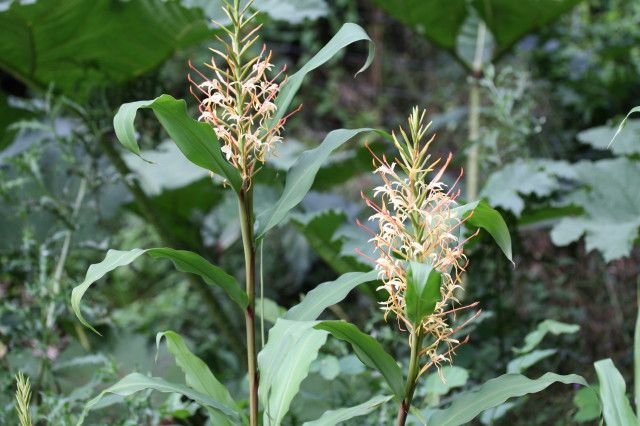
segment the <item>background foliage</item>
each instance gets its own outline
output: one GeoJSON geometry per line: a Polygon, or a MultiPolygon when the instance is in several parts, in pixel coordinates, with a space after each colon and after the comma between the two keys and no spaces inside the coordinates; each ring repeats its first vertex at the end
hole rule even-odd
{"type": "MultiPolygon", "coordinates": [[[[608,145],[621,119],[640,101],[640,4],[621,0],[526,2],[521,13],[508,1],[443,2],[439,1],[260,0],[265,38],[280,65],[287,64],[293,75],[346,21],[362,24],[377,45],[371,69],[353,79],[368,54],[365,44],[351,46],[344,55],[312,74],[301,88],[304,109],[287,124],[287,139],[255,185],[257,211],[268,210],[284,186],[284,173],[302,150],[315,147],[333,128],[396,128],[413,104],[428,106],[437,135],[436,152],[454,152],[460,167],[468,151],[468,97],[471,79],[478,79],[480,98],[480,195],[504,213],[512,233],[515,268],[482,233],[469,253],[471,264],[465,301],[479,300],[484,313],[473,325],[471,342],[459,350],[457,365],[445,368],[446,385],[432,374],[416,390],[416,403],[429,416],[455,399],[455,394],[508,371],[538,377],[541,372],[580,373],[595,384],[606,364],[591,365],[602,358],[612,358],[630,388],[633,365],[632,350],[639,263],[638,232],[640,225],[640,121],[632,116],[612,147],[608,145]],[[478,22],[485,22],[489,35],[483,44],[481,73],[471,73],[478,22]]],[[[71,289],[82,281],[87,266],[101,259],[107,247],[173,247],[194,250],[228,271],[241,270],[240,226],[234,221],[235,201],[183,158],[149,113],[141,113],[136,123],[145,162],[119,149],[111,122],[118,105],[167,93],[187,100],[186,61],[203,62],[217,29],[207,18],[222,19],[214,2],[195,0],[39,0],[35,2],[4,0],[0,2],[0,218],[0,424],[15,424],[13,376],[20,370],[32,378],[34,419],[40,424],[74,424],[87,400],[132,369],[181,380],[182,374],[162,345],[156,362],[154,334],[172,329],[187,337],[190,349],[208,362],[235,396],[243,393],[241,325],[230,321],[237,306],[226,302],[220,289],[203,287],[188,276],[144,257],[96,285],[84,314],[106,339],[87,334],[75,319],[70,306],[71,289]]],[[[358,192],[372,183],[369,155],[360,139],[343,147],[319,172],[308,196],[264,242],[262,273],[269,286],[262,315],[269,326],[314,285],[349,271],[369,269],[368,261],[354,252],[366,246],[367,235],[354,225],[365,214],[358,192]]],[[[346,342],[329,338],[302,384],[286,421],[295,425],[318,418],[326,410],[363,403],[362,416],[355,424],[388,424],[396,407],[369,398],[382,393],[382,381],[349,352],[346,342]],[[368,404],[382,407],[368,417],[368,404]]],[[[474,420],[486,424],[569,424],[598,417],[591,394],[555,384],[540,394],[508,401],[474,420]]],[[[174,396],[106,397],[91,415],[92,424],[203,424],[205,418],[195,405],[174,396]]],[[[375,303],[375,285],[369,285],[329,310],[322,319],[347,319],[382,341],[387,350],[404,347],[392,324],[386,324],[375,303]]],[[[409,355],[401,349],[393,355],[401,361],[409,355]]]]}

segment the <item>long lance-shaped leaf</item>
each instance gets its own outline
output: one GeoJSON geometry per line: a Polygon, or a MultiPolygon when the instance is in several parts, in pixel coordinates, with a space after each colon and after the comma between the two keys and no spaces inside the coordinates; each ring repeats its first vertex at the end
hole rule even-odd
{"type": "Polygon", "coordinates": [[[343,321],[322,321],[313,328],[328,331],[336,338],[348,342],[352,347],[357,357],[366,365],[379,371],[385,379],[396,396],[401,400],[404,398],[404,386],[402,373],[398,365],[392,356],[388,354],[374,338],[362,332],[353,324],[343,321]]]}
{"type": "Polygon", "coordinates": [[[237,424],[239,416],[236,410],[202,393],[189,388],[183,385],[168,382],[163,379],[154,377],[150,377],[137,373],[131,373],[112,386],[104,390],[97,396],[88,402],[77,424],[78,425],[82,424],[87,413],[108,393],[124,396],[128,396],[140,391],[149,389],[167,393],[179,393],[193,400],[203,406],[216,411],[223,415],[233,424],[237,424]]]}
{"type": "Polygon", "coordinates": [[[318,171],[333,151],[358,134],[375,130],[368,128],[358,129],[341,129],[330,132],[321,144],[316,148],[303,152],[288,171],[284,190],[280,198],[275,205],[257,217],[258,230],[255,235],[257,239],[262,238],[266,232],[281,222],[290,210],[300,203],[311,187],[318,171]]]}
{"type": "Polygon", "coordinates": [[[169,95],[164,94],[153,100],[140,101],[123,104],[119,109],[114,118],[113,123],[116,135],[122,145],[137,155],[141,155],[140,148],[136,140],[134,122],[139,108],[148,108],[152,109],[160,123],[183,154],[193,163],[226,179],[236,191],[240,190],[241,178],[238,172],[222,155],[219,142],[212,127],[205,123],[196,121],[188,114],[185,101],[176,99],[169,95]]]}
{"type": "Polygon", "coordinates": [[[513,263],[512,248],[510,236],[508,228],[500,213],[483,200],[480,200],[463,205],[452,210],[452,212],[460,217],[468,217],[466,223],[475,227],[485,229],[493,238],[507,258],[513,263]]]}
{"type": "Polygon", "coordinates": [[[381,405],[393,398],[393,396],[383,396],[379,395],[372,398],[364,403],[351,407],[327,411],[319,418],[309,422],[305,422],[302,426],[333,426],[359,416],[363,416],[370,413],[381,405]]]}
{"type": "MultiPolygon", "coordinates": [[[[191,352],[180,335],[172,331],[165,331],[157,334],[156,339],[156,345],[159,349],[160,340],[164,337],[166,341],[168,351],[174,355],[176,363],[184,373],[187,385],[197,391],[225,404],[226,405],[237,409],[237,405],[227,389],[214,375],[208,367],[205,362],[191,352]]],[[[226,416],[215,410],[209,409],[209,415],[214,425],[229,426],[235,425],[226,416]]]]}
{"type": "Polygon", "coordinates": [[[352,23],[346,23],[341,28],[328,43],[297,72],[289,77],[286,82],[282,87],[275,103],[277,107],[276,113],[270,121],[270,127],[283,118],[307,74],[330,60],[334,55],[347,46],[358,41],[367,41],[369,48],[368,55],[365,63],[356,75],[365,70],[371,63],[373,59],[375,51],[374,44],[363,28],[356,24],[352,23]]]}
{"type": "Polygon", "coordinates": [[[95,332],[99,334],[84,318],[80,309],[80,303],[83,296],[92,284],[116,268],[127,265],[142,255],[146,253],[153,257],[162,258],[171,260],[179,271],[191,273],[198,275],[208,284],[219,286],[243,309],[248,305],[248,298],[246,294],[240,287],[236,279],[218,267],[211,264],[200,256],[192,252],[167,248],[152,248],[150,249],[134,249],[129,251],[109,250],[102,262],[90,266],[83,282],[72,290],[71,303],[73,309],[80,322],[95,332]]]}
{"type": "Polygon", "coordinates": [[[301,302],[287,311],[284,316],[285,319],[303,321],[311,321],[316,320],[321,313],[327,308],[342,301],[348,294],[352,290],[359,285],[368,282],[376,280],[378,275],[377,271],[372,270],[368,272],[352,272],[344,274],[334,281],[326,282],[319,285],[308,293],[301,302]]]}
{"type": "Polygon", "coordinates": [[[414,324],[420,324],[425,317],[429,315],[434,311],[436,304],[441,297],[440,288],[442,277],[431,265],[412,261],[409,264],[409,268],[407,274],[407,288],[405,296],[405,309],[408,319],[414,324]]]}
{"type": "Polygon", "coordinates": [[[547,373],[537,379],[531,379],[519,374],[506,374],[486,382],[473,391],[465,393],[456,398],[448,408],[437,410],[429,416],[427,424],[442,426],[455,426],[467,423],[486,410],[499,405],[511,398],[538,392],[557,382],[568,384],[579,384],[587,386],[587,382],[581,376],[573,374],[567,375],[560,375],[552,373],[547,373]]]}
{"type": "Polygon", "coordinates": [[[291,402],[298,391],[301,383],[308,375],[310,364],[317,358],[320,347],[325,343],[328,332],[312,328],[318,322],[310,321],[294,321],[278,319],[275,325],[270,329],[268,342],[258,355],[258,361],[260,376],[259,398],[264,408],[264,425],[279,426],[289,409],[291,402]]]}
{"type": "Polygon", "coordinates": [[[637,425],[638,421],[632,410],[630,402],[626,395],[626,387],[624,379],[613,363],[611,359],[604,359],[594,363],[599,382],[599,389],[605,423],[611,426],[618,426],[637,425]]]}

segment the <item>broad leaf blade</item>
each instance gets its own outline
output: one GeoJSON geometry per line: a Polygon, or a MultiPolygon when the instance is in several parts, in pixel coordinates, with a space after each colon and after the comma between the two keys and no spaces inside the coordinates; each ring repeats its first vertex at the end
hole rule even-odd
{"type": "Polygon", "coordinates": [[[611,359],[604,359],[594,363],[599,382],[599,391],[602,404],[604,419],[607,425],[625,426],[638,424],[638,420],[632,410],[629,400],[626,395],[626,387],[624,379],[613,363],[611,359]]]}
{"type": "Polygon", "coordinates": [[[288,171],[284,190],[280,198],[274,206],[257,217],[258,230],[255,235],[257,239],[263,237],[266,232],[283,221],[290,210],[300,203],[311,187],[318,171],[334,150],[338,148],[356,135],[374,130],[369,128],[362,128],[358,129],[341,129],[330,132],[321,144],[316,148],[303,152],[288,171]]]}
{"type": "Polygon", "coordinates": [[[305,422],[302,426],[334,426],[351,419],[355,417],[367,415],[381,405],[387,402],[393,398],[393,396],[376,396],[361,404],[347,408],[342,408],[325,412],[320,418],[309,422],[305,422]]]}
{"type": "MultiPolygon", "coordinates": [[[[157,334],[156,339],[156,346],[158,347],[163,336],[166,340],[167,350],[174,355],[176,363],[184,373],[186,382],[189,387],[216,400],[221,402],[227,406],[237,408],[236,403],[225,386],[220,382],[216,378],[205,363],[198,357],[191,352],[180,335],[172,331],[165,331],[157,334]]],[[[233,426],[234,424],[224,415],[214,410],[209,410],[209,415],[214,424],[224,426],[233,426]]]]}
{"type": "Polygon", "coordinates": [[[248,305],[248,298],[235,279],[220,268],[211,264],[200,256],[192,252],[167,248],[152,248],[150,249],[134,249],[129,251],[109,250],[102,262],[90,266],[82,283],[72,290],[71,302],[72,308],[82,324],[99,334],[86,320],[81,313],[80,304],[82,298],[91,285],[111,271],[121,266],[128,265],[143,254],[147,253],[151,256],[171,260],[179,271],[191,273],[198,275],[209,285],[216,285],[220,287],[243,309],[248,305]]]}
{"type": "Polygon", "coordinates": [[[365,63],[356,75],[368,68],[373,59],[374,53],[374,47],[373,43],[365,31],[359,25],[351,23],[346,23],[341,28],[327,44],[298,71],[287,79],[287,82],[282,86],[275,103],[277,108],[276,113],[270,121],[270,127],[283,118],[307,74],[325,63],[329,60],[337,53],[348,45],[358,41],[367,41],[369,46],[369,52],[365,63]]]}
{"type": "Polygon", "coordinates": [[[266,425],[279,426],[288,411],[292,400],[299,390],[300,384],[308,375],[310,364],[317,358],[320,347],[326,342],[327,332],[312,328],[318,322],[306,321],[294,321],[278,319],[275,325],[270,329],[268,342],[258,355],[258,361],[260,376],[259,397],[264,408],[264,416],[263,423],[266,425]]]}
{"type": "Polygon", "coordinates": [[[485,230],[490,234],[508,259],[513,262],[511,239],[507,225],[499,212],[489,206],[486,201],[477,201],[455,208],[453,212],[459,216],[467,219],[465,223],[485,230]]]}
{"type": "Polygon", "coordinates": [[[237,170],[223,157],[218,139],[212,127],[206,123],[196,121],[188,114],[185,101],[176,99],[169,95],[162,95],[153,100],[140,101],[123,104],[119,109],[114,118],[113,123],[116,135],[123,146],[140,156],[140,149],[136,140],[134,122],[139,108],[148,108],[152,109],[162,126],[187,159],[196,165],[212,172],[226,179],[237,192],[241,185],[241,179],[237,170]]]}
{"type": "Polygon", "coordinates": [[[502,404],[511,398],[538,392],[557,382],[568,384],[579,384],[587,386],[586,382],[581,376],[573,374],[569,375],[559,375],[552,373],[547,373],[537,379],[530,379],[520,374],[506,374],[490,380],[479,386],[477,390],[465,393],[457,397],[448,408],[437,410],[429,417],[428,424],[443,426],[457,426],[469,422],[485,410],[502,404]]]}
{"type": "Polygon", "coordinates": [[[348,294],[352,290],[359,285],[371,281],[376,280],[378,275],[377,271],[370,271],[368,272],[352,272],[344,274],[334,281],[326,282],[319,285],[308,293],[301,302],[290,309],[285,313],[285,318],[290,320],[307,321],[311,321],[316,320],[321,313],[327,308],[342,301],[348,294]]]}
{"type": "Polygon", "coordinates": [[[323,321],[315,326],[316,329],[323,330],[330,332],[334,337],[347,342],[353,347],[355,353],[364,364],[379,371],[385,379],[393,392],[401,400],[404,396],[404,385],[401,371],[396,362],[382,347],[374,338],[362,332],[353,324],[343,321],[323,321]]]}
{"type": "Polygon", "coordinates": [[[423,319],[434,311],[437,302],[441,297],[440,289],[441,279],[441,274],[434,270],[430,265],[417,262],[411,262],[407,274],[407,289],[405,298],[406,304],[406,311],[407,317],[413,324],[417,324],[421,323],[423,319]]]}
{"type": "Polygon", "coordinates": [[[206,395],[189,388],[183,385],[168,382],[163,379],[154,377],[150,377],[137,373],[131,373],[112,386],[104,390],[97,396],[88,402],[82,415],[77,424],[81,425],[87,412],[93,408],[107,393],[123,396],[128,396],[143,390],[151,389],[157,391],[167,393],[179,393],[193,400],[204,407],[214,410],[225,416],[231,422],[240,419],[237,411],[221,402],[217,401],[206,395]]]}
{"type": "Polygon", "coordinates": [[[56,90],[76,99],[83,99],[97,87],[123,83],[144,74],[157,67],[179,49],[196,44],[211,37],[213,31],[207,27],[207,17],[199,10],[184,8],[181,2],[167,2],[160,0],[146,0],[115,3],[111,0],[49,0],[34,2],[3,2],[3,6],[10,4],[9,8],[3,7],[0,13],[0,66],[18,79],[44,89],[54,83],[56,90]]]}

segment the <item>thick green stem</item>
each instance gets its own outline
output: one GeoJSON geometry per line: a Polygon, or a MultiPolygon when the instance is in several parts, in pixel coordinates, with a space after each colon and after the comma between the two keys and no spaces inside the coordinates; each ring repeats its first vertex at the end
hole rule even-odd
{"type": "Polygon", "coordinates": [[[412,402],[413,396],[417,382],[420,367],[419,364],[419,354],[421,347],[422,337],[419,332],[412,332],[410,339],[411,352],[407,380],[405,388],[404,398],[401,403],[399,409],[396,424],[396,426],[404,426],[412,402]]]}
{"type": "Polygon", "coordinates": [[[245,312],[246,343],[247,351],[247,363],[249,382],[250,426],[258,426],[258,393],[259,377],[257,369],[255,338],[255,247],[253,235],[253,217],[252,194],[250,189],[248,190],[243,189],[240,193],[238,198],[242,238],[244,250],[246,277],[246,285],[245,290],[247,294],[249,302],[245,312]]]}

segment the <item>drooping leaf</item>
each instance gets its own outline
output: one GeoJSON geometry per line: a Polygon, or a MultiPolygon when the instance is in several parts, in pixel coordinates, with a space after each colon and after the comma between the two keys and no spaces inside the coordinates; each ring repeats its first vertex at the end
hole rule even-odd
{"type": "Polygon", "coordinates": [[[509,399],[540,391],[557,382],[568,384],[579,384],[587,386],[586,382],[581,376],[573,374],[569,375],[559,375],[552,373],[547,373],[537,379],[530,379],[520,374],[506,374],[490,380],[486,382],[473,391],[466,392],[455,398],[448,408],[435,410],[428,418],[428,424],[443,426],[455,426],[467,423],[486,410],[504,403],[509,399]]]}
{"type": "Polygon", "coordinates": [[[411,262],[407,272],[407,288],[405,297],[407,318],[414,324],[420,324],[425,317],[429,315],[434,311],[436,304],[441,297],[440,290],[441,278],[441,274],[434,270],[432,266],[424,263],[411,262]]]}
{"type": "Polygon", "coordinates": [[[131,373],[123,378],[115,384],[101,392],[100,394],[88,402],[82,415],[77,424],[81,426],[88,411],[98,404],[106,394],[110,393],[122,396],[128,396],[143,390],[151,389],[157,391],[167,393],[178,393],[193,400],[202,406],[216,411],[227,418],[233,424],[238,424],[233,422],[239,420],[239,415],[235,409],[206,395],[182,385],[168,382],[163,379],[155,377],[150,377],[137,373],[131,373]]]}
{"type": "Polygon", "coordinates": [[[624,379],[613,363],[611,359],[604,359],[594,363],[599,382],[599,392],[604,419],[607,425],[618,425],[622,426],[638,424],[638,420],[632,409],[626,394],[626,387],[624,379]]]}
{"type": "Polygon", "coordinates": [[[275,426],[280,425],[300,387],[300,383],[307,377],[311,363],[317,358],[320,347],[325,343],[328,332],[312,328],[318,323],[311,321],[293,321],[279,318],[270,330],[267,343],[258,355],[258,361],[260,376],[259,398],[264,408],[263,423],[275,426]]]}
{"type": "MultiPolygon", "coordinates": [[[[604,125],[588,129],[578,133],[577,137],[580,142],[587,144],[597,149],[605,150],[610,148],[613,153],[617,155],[631,155],[640,154],[640,119],[628,119],[628,115],[617,128],[613,126],[604,125]],[[624,127],[624,132],[621,131],[624,127]]],[[[631,110],[629,115],[635,112],[640,112],[640,107],[631,110]]]]}
{"type": "Polygon", "coordinates": [[[361,404],[347,408],[342,408],[325,412],[321,417],[315,420],[303,423],[303,426],[334,426],[359,416],[363,416],[370,413],[381,405],[389,401],[394,396],[376,396],[361,404]]]}
{"type": "Polygon", "coordinates": [[[623,158],[595,161],[582,161],[573,166],[577,181],[584,186],[566,195],[560,202],[565,205],[575,205],[581,207],[584,215],[564,218],[555,225],[551,232],[551,238],[554,244],[562,246],[572,243],[584,235],[586,250],[600,250],[606,262],[629,255],[637,237],[640,226],[640,193],[631,182],[640,182],[640,162],[623,158]]]}
{"type": "Polygon", "coordinates": [[[316,320],[323,311],[330,306],[338,303],[344,299],[348,294],[352,290],[359,285],[371,281],[376,280],[378,275],[377,271],[371,271],[367,272],[352,272],[344,274],[334,281],[327,282],[320,284],[308,293],[301,302],[287,311],[284,317],[289,320],[308,321],[316,320]]]}
{"type": "Polygon", "coordinates": [[[282,86],[275,102],[277,108],[276,113],[270,121],[271,125],[276,123],[285,116],[289,107],[307,74],[330,60],[334,55],[347,46],[358,41],[367,41],[369,49],[368,55],[365,63],[356,75],[368,68],[373,59],[374,53],[374,47],[373,43],[365,31],[359,25],[352,23],[346,23],[341,28],[323,48],[315,55],[299,70],[288,78],[286,83],[282,86]]]}
{"type": "Polygon", "coordinates": [[[511,348],[517,354],[525,354],[535,349],[548,333],[555,335],[566,334],[572,334],[578,332],[581,326],[574,324],[570,324],[548,319],[538,324],[535,330],[529,333],[525,337],[523,346],[519,348],[511,348]]]}
{"type": "Polygon", "coordinates": [[[110,0],[49,0],[34,2],[13,2],[9,8],[0,13],[0,67],[19,79],[42,88],[55,83],[55,89],[75,98],[85,97],[96,85],[119,84],[137,77],[155,68],[179,49],[196,44],[211,37],[213,31],[207,27],[207,19],[200,10],[190,10],[181,6],[179,2],[168,2],[160,0],[142,0],[115,4],[110,0]]]}
{"type": "Polygon", "coordinates": [[[462,218],[467,218],[465,223],[472,226],[486,230],[493,238],[507,258],[512,262],[512,250],[510,234],[506,224],[499,212],[492,208],[484,201],[480,200],[455,208],[452,212],[462,218]]]}
{"type": "Polygon", "coordinates": [[[256,239],[262,238],[266,232],[283,221],[290,210],[300,203],[313,184],[314,179],[319,169],[333,151],[357,135],[374,130],[367,128],[359,129],[342,129],[331,131],[318,147],[304,152],[288,171],[284,190],[280,198],[273,207],[258,215],[257,220],[258,231],[256,233],[256,239]]]}
{"type": "Polygon", "coordinates": [[[401,400],[404,396],[404,385],[401,371],[393,357],[387,353],[377,341],[372,337],[362,332],[353,324],[343,321],[322,321],[313,328],[328,331],[336,338],[343,340],[349,343],[360,360],[366,365],[379,371],[385,379],[393,392],[401,400]]]}
{"type": "Polygon", "coordinates": [[[171,260],[179,271],[199,275],[207,284],[219,286],[243,309],[248,305],[248,298],[235,279],[220,268],[213,265],[197,254],[188,251],[165,248],[153,248],[149,249],[134,249],[129,251],[109,250],[102,262],[90,266],[82,283],[72,290],[71,303],[73,309],[80,322],[97,333],[95,329],[85,320],[81,312],[80,303],[84,294],[92,284],[116,268],[130,264],[141,255],[146,253],[153,257],[162,258],[171,260]]]}
{"type": "MultiPolygon", "coordinates": [[[[161,339],[165,337],[167,345],[167,350],[174,355],[176,363],[185,374],[185,380],[188,386],[195,390],[216,400],[233,409],[237,409],[237,405],[224,385],[218,381],[205,363],[205,362],[191,352],[184,341],[181,336],[171,330],[158,333],[156,337],[156,346],[159,347],[161,339]]],[[[214,424],[224,426],[233,426],[234,424],[223,414],[215,410],[209,410],[209,415],[214,424]]]]}
{"type": "Polygon", "coordinates": [[[153,100],[139,101],[124,104],[120,107],[113,120],[114,129],[120,143],[136,155],[140,155],[140,149],[136,139],[134,122],[139,108],[151,108],[162,126],[187,159],[196,165],[212,172],[227,180],[235,190],[239,191],[241,184],[241,179],[238,171],[223,157],[217,137],[212,127],[206,123],[196,121],[188,114],[185,101],[176,99],[169,95],[162,95],[153,100]]]}
{"type": "Polygon", "coordinates": [[[637,107],[632,108],[625,117],[619,125],[617,130],[616,131],[616,132],[612,137],[607,147],[610,148],[619,134],[625,126],[627,122],[627,121],[632,114],[640,113],[640,106],[635,106],[637,107]]]}

